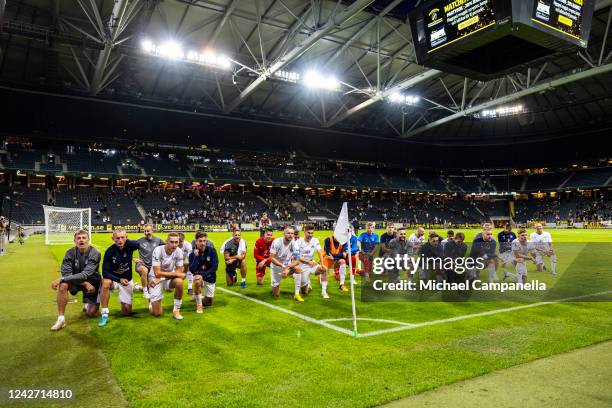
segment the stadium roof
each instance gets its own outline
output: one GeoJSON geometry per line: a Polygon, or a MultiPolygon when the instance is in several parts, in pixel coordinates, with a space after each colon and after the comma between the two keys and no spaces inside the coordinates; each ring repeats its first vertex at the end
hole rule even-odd
{"type": "Polygon", "coordinates": [[[565,54],[537,63],[529,70],[484,83],[423,68],[415,63],[410,31],[406,21],[409,10],[420,1],[380,0],[333,1],[329,0],[94,0],[0,0],[1,29],[0,84],[2,90],[16,89],[138,105],[201,114],[214,118],[245,119],[266,123],[289,124],[320,132],[333,130],[351,134],[444,145],[485,145],[547,140],[584,132],[608,130],[612,124],[610,43],[611,0],[597,0],[588,50],[575,54],[565,54]],[[319,81],[340,80],[339,90],[314,89],[279,78],[279,72],[304,74],[312,69],[320,73],[319,81]],[[483,110],[520,102],[527,113],[493,119],[474,116],[483,110]],[[173,46],[182,46],[183,60],[156,57],[150,50],[173,46]],[[394,104],[389,101],[399,93],[417,96],[416,103],[394,104]],[[196,58],[214,55],[203,64],[186,61],[190,49],[199,51],[196,58]],[[149,42],[149,51],[143,49],[143,42],[149,42]]]}

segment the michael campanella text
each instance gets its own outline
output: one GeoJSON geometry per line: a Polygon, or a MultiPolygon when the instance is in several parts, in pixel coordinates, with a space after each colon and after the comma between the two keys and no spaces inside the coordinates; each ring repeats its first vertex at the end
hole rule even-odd
{"type": "Polygon", "coordinates": [[[447,281],[438,282],[431,280],[414,282],[407,280],[401,280],[398,282],[384,282],[381,280],[373,280],[372,285],[373,289],[377,291],[420,291],[424,290],[435,291],[465,291],[469,290],[482,291],[497,291],[502,293],[508,291],[546,291],[546,283],[536,280],[526,283],[504,282],[484,282],[480,280],[468,281],[457,283],[445,282],[447,281]]]}

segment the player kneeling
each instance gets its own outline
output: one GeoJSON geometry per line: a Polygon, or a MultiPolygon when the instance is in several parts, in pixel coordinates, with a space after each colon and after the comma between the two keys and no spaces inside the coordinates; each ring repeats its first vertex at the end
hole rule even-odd
{"type": "Polygon", "coordinates": [[[207,245],[207,234],[201,230],[195,233],[195,247],[189,255],[189,268],[194,277],[193,282],[196,299],[196,313],[200,314],[203,313],[204,306],[208,306],[212,305],[215,291],[216,277],[216,273],[218,266],[218,259],[215,248],[207,245]],[[204,290],[204,300],[202,294],[202,290],[204,290]]]}
{"type": "Polygon", "coordinates": [[[317,238],[313,238],[314,230],[314,225],[307,225],[303,228],[305,236],[303,238],[299,238],[296,242],[298,248],[302,271],[301,278],[301,290],[303,294],[308,294],[312,288],[310,284],[310,275],[320,275],[322,290],[321,294],[324,299],[329,299],[327,292],[328,270],[321,263],[324,258],[321,246],[317,238]],[[314,261],[315,252],[318,253],[320,262],[318,263],[314,261]]]}
{"type": "Polygon", "coordinates": [[[61,267],[61,277],[52,281],[51,286],[53,290],[58,290],[57,297],[58,317],[56,323],[51,327],[51,331],[57,331],[66,326],[66,323],[64,315],[67,302],[68,292],[75,296],[78,291],[83,291],[83,302],[86,306],[85,311],[88,317],[94,317],[97,315],[99,306],[99,291],[101,284],[101,280],[99,271],[99,267],[101,256],[98,250],[90,246],[89,237],[89,233],[84,230],[79,230],[74,235],[74,239],[75,247],[69,249],[64,256],[61,267]]]}
{"type": "Polygon", "coordinates": [[[535,249],[534,243],[528,242],[526,231],[522,229],[518,231],[519,234],[517,239],[513,240],[511,245],[516,269],[516,274],[515,278],[518,283],[527,283],[527,267],[526,262],[529,260],[536,262],[535,258],[531,254],[535,249]]]}
{"type": "Polygon", "coordinates": [[[293,275],[294,281],[294,300],[301,302],[305,300],[300,296],[301,282],[301,272],[298,248],[294,237],[294,227],[288,227],[284,229],[283,238],[274,240],[270,249],[271,271],[271,277],[272,295],[276,297],[280,296],[280,281],[290,275],[293,275]]]}
{"type": "Polygon", "coordinates": [[[256,240],[254,247],[254,257],[256,261],[256,273],[257,285],[259,286],[263,285],[265,274],[265,268],[271,266],[270,255],[270,250],[272,243],[274,239],[272,235],[272,230],[266,226],[262,236],[256,240]]]}
{"type": "Polygon", "coordinates": [[[158,317],[162,315],[162,303],[164,289],[169,290],[174,289],[174,300],[173,317],[177,320],[182,320],[183,316],[179,313],[182,304],[183,286],[183,281],[186,275],[183,268],[184,259],[182,250],[178,248],[179,240],[179,234],[172,232],[168,234],[165,244],[156,248],[153,252],[152,261],[152,272],[148,275],[150,302],[149,308],[153,316],[158,317]]]}

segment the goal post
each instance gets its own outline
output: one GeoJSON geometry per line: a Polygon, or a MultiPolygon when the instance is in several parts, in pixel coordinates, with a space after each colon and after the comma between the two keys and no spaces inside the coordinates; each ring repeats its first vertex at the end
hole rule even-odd
{"type": "Polygon", "coordinates": [[[49,206],[43,205],[45,221],[45,245],[69,244],[73,244],[73,237],[75,232],[80,229],[87,230],[90,234],[90,242],[91,240],[91,208],[73,208],[49,206]]]}

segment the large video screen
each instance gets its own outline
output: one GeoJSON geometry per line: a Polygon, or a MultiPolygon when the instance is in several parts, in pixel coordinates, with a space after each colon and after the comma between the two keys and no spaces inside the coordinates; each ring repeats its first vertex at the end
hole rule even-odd
{"type": "Polygon", "coordinates": [[[492,0],[459,0],[447,1],[440,1],[428,7],[424,11],[424,28],[427,41],[428,54],[470,35],[492,26],[496,23],[492,0]]]}
{"type": "Polygon", "coordinates": [[[584,0],[535,0],[534,13],[532,17],[533,21],[573,38],[580,41],[582,37],[582,31],[583,17],[585,9],[584,0]]]}

